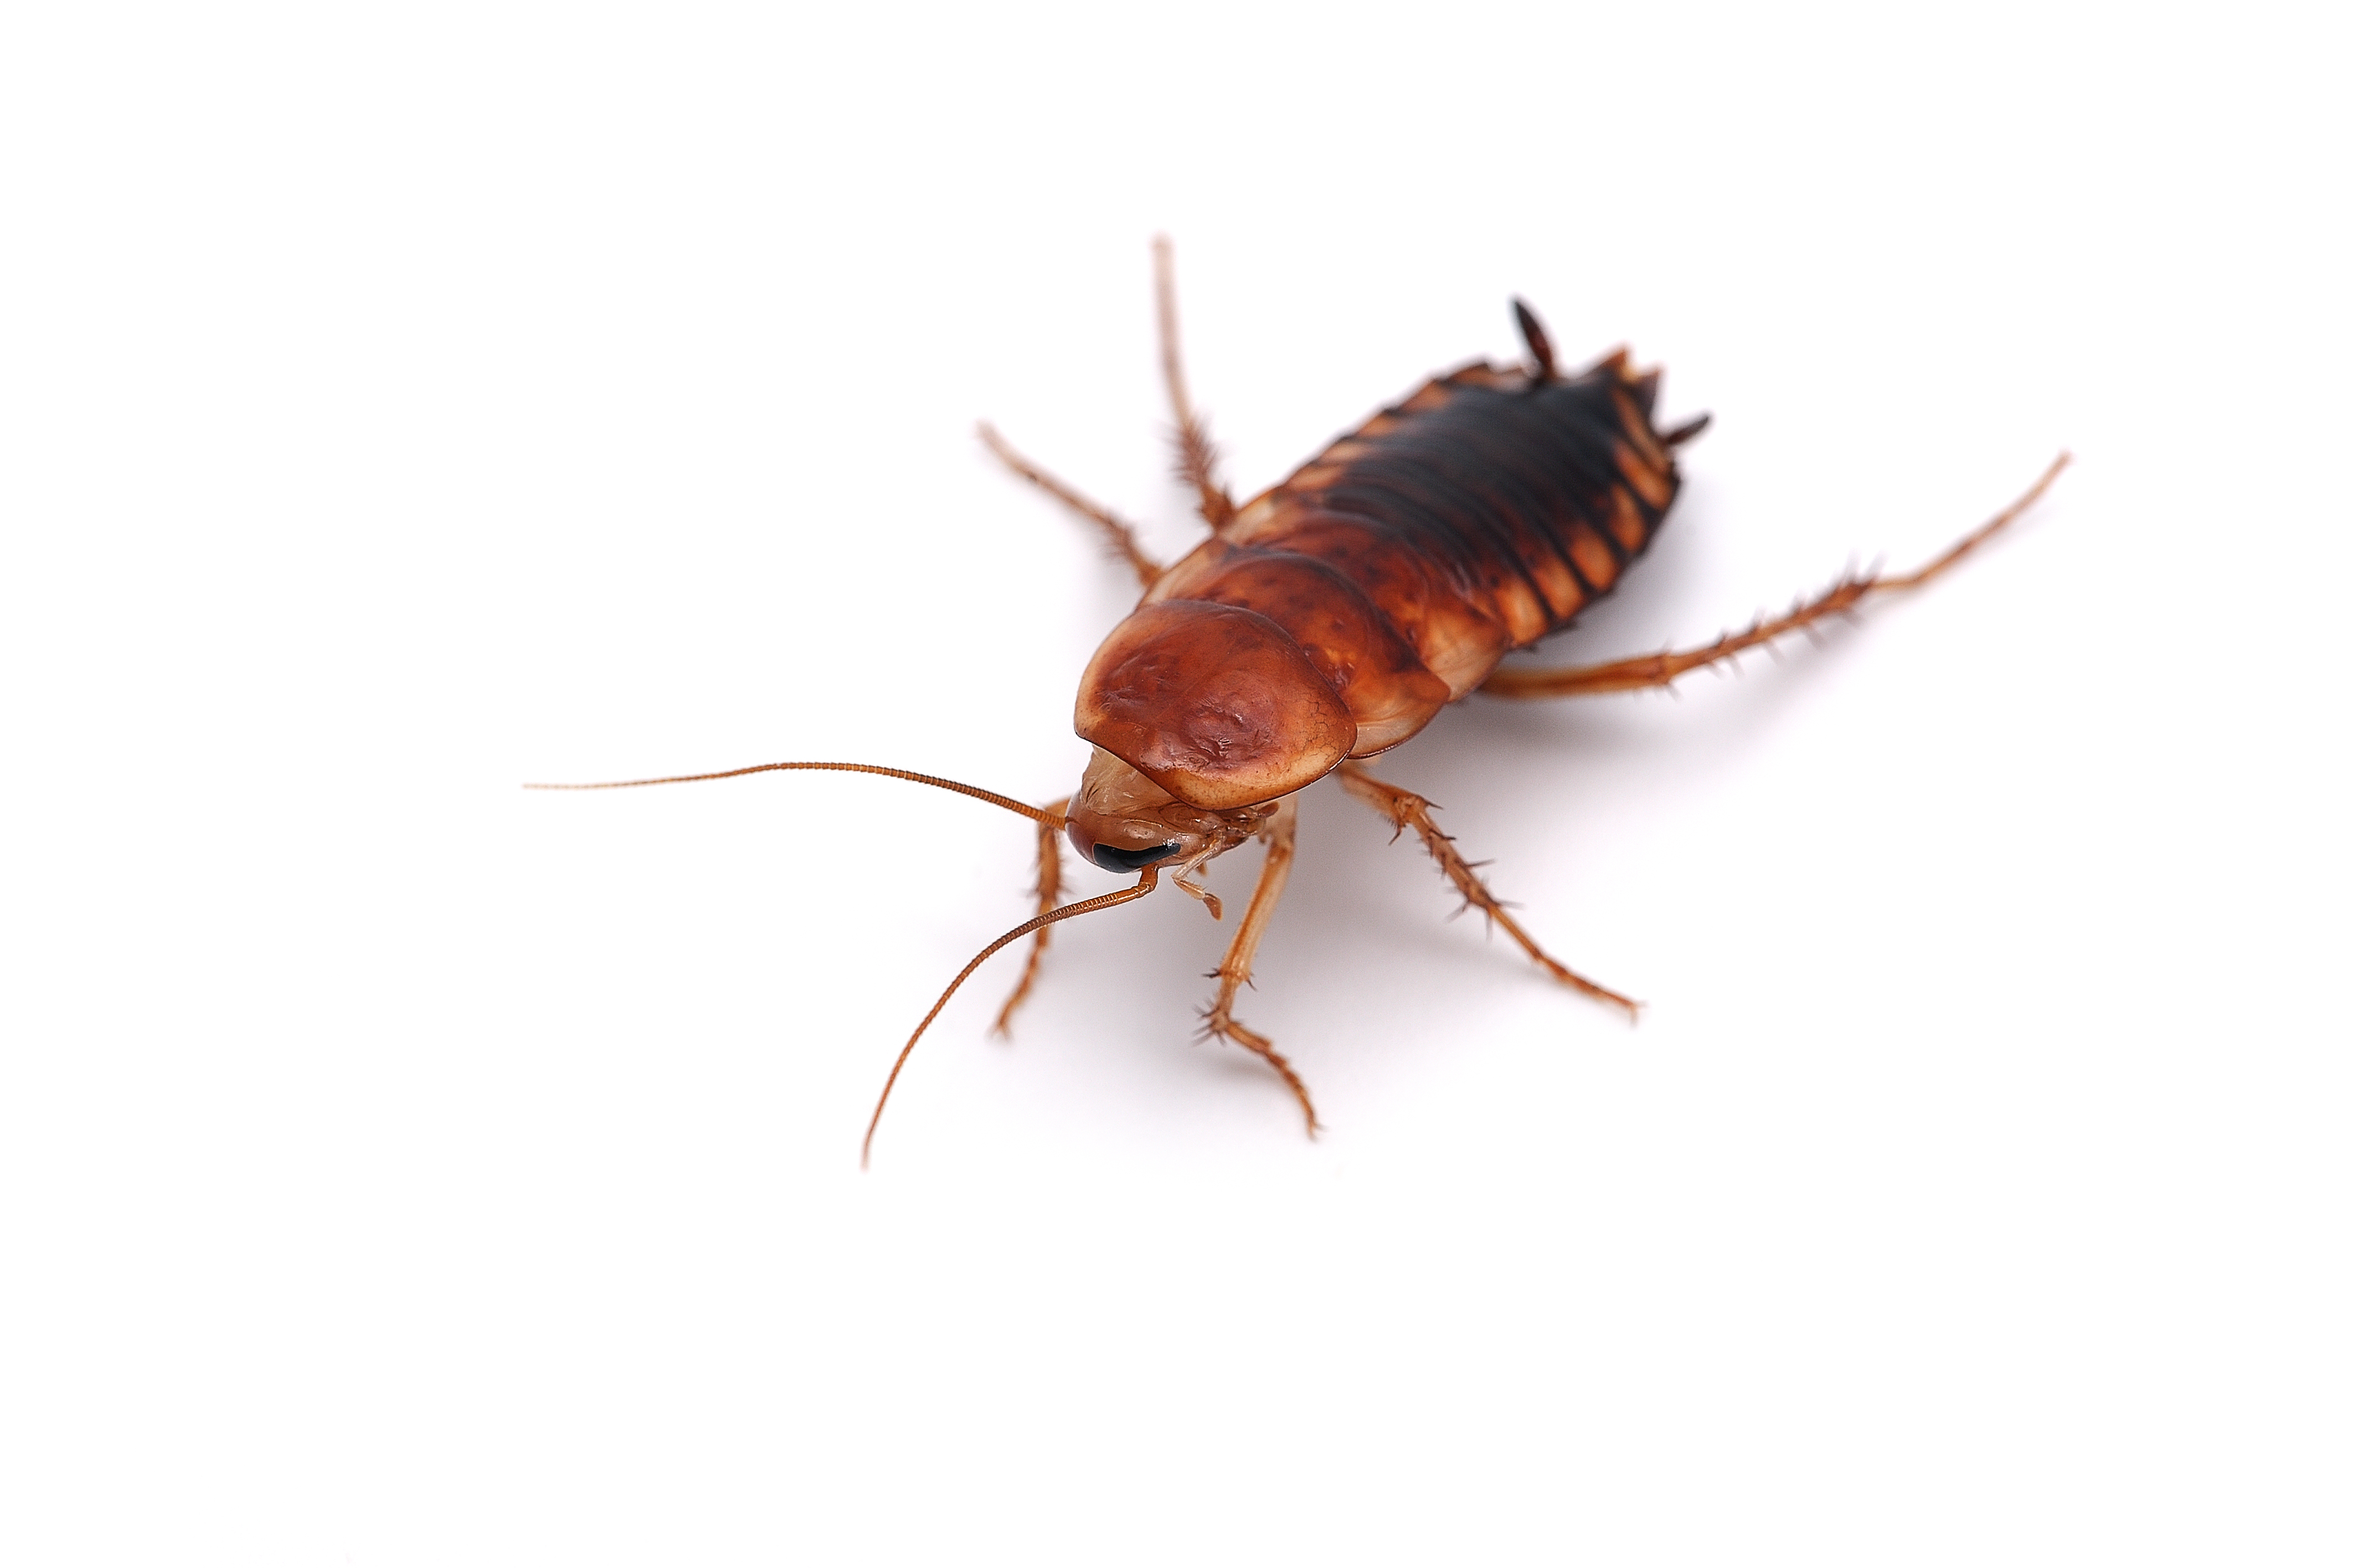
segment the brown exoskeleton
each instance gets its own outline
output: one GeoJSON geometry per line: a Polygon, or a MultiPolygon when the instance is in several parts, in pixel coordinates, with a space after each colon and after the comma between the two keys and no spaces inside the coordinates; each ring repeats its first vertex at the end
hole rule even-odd
{"type": "Polygon", "coordinates": [[[986,424],[981,437],[1007,466],[1095,525],[1135,570],[1144,596],[1088,663],[1075,706],[1075,730],[1092,748],[1076,794],[1043,808],[946,779],[866,764],[791,762],[678,778],[550,788],[615,788],[810,768],[875,773],[952,789],[1025,815],[1039,826],[1039,913],[976,954],[922,1019],[894,1063],[863,1141],[863,1163],[893,1085],[919,1038],[965,979],[995,952],[1028,934],[1035,939],[1024,972],[996,1020],[1002,1033],[1034,982],[1051,923],[1145,897],[1166,870],[1218,918],[1222,904],[1199,880],[1209,861],[1256,837],[1268,846],[1257,884],[1219,968],[1205,1032],[1258,1054],[1292,1089],[1312,1134],[1318,1127],[1308,1089],[1271,1043],[1236,1020],[1232,1009],[1290,871],[1298,792],[1328,774],[1404,832],[1412,828],[1457,889],[1558,982],[1635,1015],[1636,1004],[1557,963],[1515,922],[1432,821],[1429,800],[1373,777],[1364,763],[1415,736],[1444,706],[1479,691],[1516,699],[1654,688],[1853,607],[1873,595],[1922,585],[2032,505],[2069,460],[2060,456],[2025,496],[1915,574],[1846,577],[1792,611],[1699,648],[1565,670],[1498,669],[1501,656],[1562,628],[1610,588],[1655,535],[1679,489],[1675,449],[1704,430],[1706,414],[1662,431],[1652,423],[1659,372],[1634,370],[1623,349],[1571,377],[1558,373],[1548,337],[1526,305],[1513,304],[1530,362],[1505,368],[1477,361],[1437,378],[1337,441],[1277,486],[1239,505],[1217,478],[1215,453],[1189,400],[1179,360],[1168,245],[1156,242],[1157,289],[1163,372],[1176,420],[1180,472],[1196,493],[1211,537],[1167,569],[1146,555],[1133,527],[1017,455],[986,424]],[[1129,888],[1061,906],[1060,833],[1092,865],[1139,877],[1129,888]]]}

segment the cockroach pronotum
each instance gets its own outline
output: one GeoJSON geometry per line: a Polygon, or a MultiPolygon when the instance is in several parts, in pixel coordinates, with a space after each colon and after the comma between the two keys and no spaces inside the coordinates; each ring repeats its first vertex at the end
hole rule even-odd
{"type": "Polygon", "coordinates": [[[1006,808],[1037,825],[1039,913],[989,944],[951,982],[897,1056],[865,1133],[863,1165],[891,1090],[920,1037],[966,979],[999,950],[1031,935],[1026,967],[994,1025],[1002,1035],[1034,983],[1053,923],[1142,899],[1164,874],[1220,918],[1222,902],[1199,880],[1209,861],[1256,837],[1267,847],[1258,881],[1218,969],[1202,1034],[1253,1051],[1291,1089],[1312,1136],[1319,1128],[1308,1090],[1283,1056],[1232,1013],[1292,866],[1298,794],[1330,773],[1348,794],[1417,836],[1453,886],[1558,983],[1634,1016],[1639,1004],[1558,963],[1512,918],[1433,821],[1430,800],[1375,777],[1366,763],[1415,736],[1443,706],[1477,692],[1518,700],[1651,689],[1942,575],[2035,502],[2070,460],[2061,454],[2020,499],[1918,571],[1900,575],[1849,575],[1787,613],[1695,648],[1566,669],[1498,668],[1503,655],[1561,630],[1612,587],[1658,532],[1680,488],[1676,451],[1706,428],[1707,413],[1657,429],[1658,371],[1639,371],[1619,349],[1576,375],[1559,373],[1549,337],[1527,304],[1512,302],[1529,363],[1506,368],[1478,360],[1440,376],[1341,437],[1276,486],[1240,505],[1219,478],[1217,454],[1189,398],[1179,356],[1169,246],[1154,245],[1161,368],[1175,422],[1178,466],[1211,536],[1169,567],[1150,559],[1132,525],[1019,455],[985,424],[979,436],[1007,467],[1092,525],[1136,574],[1143,597],[1092,657],[1081,679],[1073,727],[1092,750],[1076,794],[1042,807],[931,775],[862,763],[783,762],[703,774],[544,789],[628,788],[802,769],[865,772],[946,789],[1006,808]],[[1138,877],[1130,887],[1063,905],[1060,834],[1093,865],[1138,877]]]}

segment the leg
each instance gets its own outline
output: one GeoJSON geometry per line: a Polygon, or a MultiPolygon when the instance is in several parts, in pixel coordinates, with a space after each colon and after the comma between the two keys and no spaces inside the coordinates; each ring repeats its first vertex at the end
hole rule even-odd
{"type": "Polygon", "coordinates": [[[1247,910],[1216,972],[1220,988],[1205,1016],[1205,1035],[1238,1045],[1263,1058],[1283,1079],[1300,1102],[1308,1133],[1314,1138],[1319,1127],[1305,1084],[1266,1038],[1234,1021],[1232,1011],[1238,988],[1250,983],[1253,959],[1281,896],[1294,855],[1297,809],[1296,801],[1288,797],[1260,832],[1268,851],[1247,910]]]}
{"type": "Polygon", "coordinates": [[[1167,237],[1157,236],[1154,242],[1157,320],[1162,368],[1174,414],[1181,477],[1198,491],[1201,514],[1216,534],[1236,512],[1234,503],[1216,476],[1217,453],[1202,423],[1192,411],[1186,390],[1179,352],[1171,245],[1167,237]]]}
{"type": "Polygon", "coordinates": [[[1165,568],[1146,555],[1138,542],[1135,530],[1109,510],[1092,502],[1015,452],[991,425],[985,422],[976,427],[981,439],[1014,472],[1048,492],[1103,532],[1117,554],[1128,563],[1143,587],[1151,587],[1165,568]]]}
{"type": "Polygon", "coordinates": [[[1483,683],[1481,690],[1501,697],[1527,698],[1590,694],[1665,686],[1687,671],[1720,661],[1829,617],[1845,613],[1873,594],[1919,587],[1935,578],[2027,510],[2040,497],[2069,460],[2068,453],[2059,456],[2036,484],[2016,502],[1913,575],[1845,578],[1826,593],[1776,619],[1757,621],[1743,632],[1727,634],[1706,647],[1566,670],[1501,669],[1483,683]]]}
{"type": "Polygon", "coordinates": [[[1337,775],[1345,790],[1393,822],[1397,832],[1414,828],[1446,875],[1464,897],[1466,908],[1476,908],[1506,930],[1533,961],[1558,981],[1591,997],[1622,1007],[1634,1022],[1640,1004],[1575,973],[1546,954],[1512,918],[1476,875],[1473,867],[1456,851],[1452,840],[1438,830],[1430,818],[1431,803],[1423,798],[1379,780],[1361,764],[1345,760],[1337,775]]]}
{"type": "MultiPolygon", "coordinates": [[[[1057,908],[1060,896],[1060,841],[1069,798],[1051,804],[1039,824],[1038,912],[1044,916],[1057,908]]],[[[992,1033],[1003,1038],[1011,1038],[1011,1019],[1033,986],[1052,928],[1042,924],[1036,932],[1021,977],[996,1020],[992,1033]]]]}

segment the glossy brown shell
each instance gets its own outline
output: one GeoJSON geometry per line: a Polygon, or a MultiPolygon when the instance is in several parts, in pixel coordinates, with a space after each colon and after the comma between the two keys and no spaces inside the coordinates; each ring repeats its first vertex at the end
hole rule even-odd
{"type": "Polygon", "coordinates": [[[1267,800],[1306,787],[1337,765],[1355,743],[1356,725],[1342,699],[1282,624],[1249,607],[1186,600],[1142,606],[1114,629],[1084,672],[1076,709],[1075,730],[1190,805],[1221,811],[1267,800]]]}
{"type": "Polygon", "coordinates": [[[1090,663],[1075,709],[1078,733],[1137,768],[1179,800],[1215,811],[1267,800],[1306,786],[1347,756],[1368,757],[1408,739],[1444,705],[1478,687],[1504,653],[1561,628],[1613,585],[1651,541],[1679,488],[1673,453],[1651,423],[1657,375],[1634,373],[1619,352],[1576,378],[1538,381],[1523,371],[1475,363],[1437,380],[1339,440],[1281,484],[1244,505],[1224,529],[1164,574],[1090,663]]]}

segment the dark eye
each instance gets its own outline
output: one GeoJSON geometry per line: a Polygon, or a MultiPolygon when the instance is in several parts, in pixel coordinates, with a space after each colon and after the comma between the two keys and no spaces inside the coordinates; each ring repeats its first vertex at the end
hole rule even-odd
{"type": "Polygon", "coordinates": [[[1123,850],[1101,843],[1092,850],[1092,858],[1099,866],[1109,871],[1123,872],[1136,870],[1178,854],[1180,845],[1173,843],[1137,850],[1123,850]]]}

